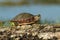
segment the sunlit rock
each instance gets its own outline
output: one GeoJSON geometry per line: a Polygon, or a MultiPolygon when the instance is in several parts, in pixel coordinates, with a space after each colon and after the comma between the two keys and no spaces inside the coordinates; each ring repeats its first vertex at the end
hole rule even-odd
{"type": "Polygon", "coordinates": [[[14,34],[10,36],[11,38],[17,36],[14,34]]]}
{"type": "Polygon", "coordinates": [[[32,36],[36,36],[38,33],[39,32],[32,32],[32,36]]]}

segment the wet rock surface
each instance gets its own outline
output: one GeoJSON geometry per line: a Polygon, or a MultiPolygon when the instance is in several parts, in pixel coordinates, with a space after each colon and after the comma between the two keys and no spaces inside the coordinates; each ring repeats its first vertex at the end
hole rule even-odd
{"type": "MultiPolygon", "coordinates": [[[[53,26],[49,25],[44,25],[38,24],[35,24],[31,25],[25,25],[13,27],[10,27],[0,28],[0,40],[44,40],[42,39],[46,40],[44,39],[49,40],[53,40],[54,34],[51,32],[54,30],[52,30],[53,26]],[[50,32],[48,32],[49,30],[50,32]],[[50,31],[50,30],[51,30],[51,31],[50,31]]],[[[55,36],[56,40],[58,39],[56,38],[55,36]]],[[[55,40],[55,39],[54,38],[54,40],[55,40]]]]}

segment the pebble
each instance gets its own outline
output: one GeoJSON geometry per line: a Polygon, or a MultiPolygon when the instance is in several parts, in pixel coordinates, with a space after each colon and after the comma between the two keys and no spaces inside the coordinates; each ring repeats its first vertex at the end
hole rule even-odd
{"type": "Polygon", "coordinates": [[[32,32],[32,36],[36,36],[38,33],[39,32],[32,32]]]}
{"type": "Polygon", "coordinates": [[[17,36],[13,34],[13,35],[10,36],[11,38],[17,36]]]}

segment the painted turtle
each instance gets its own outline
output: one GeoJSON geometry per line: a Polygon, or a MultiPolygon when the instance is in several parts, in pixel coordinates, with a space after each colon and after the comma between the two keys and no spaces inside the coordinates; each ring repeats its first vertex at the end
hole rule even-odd
{"type": "Polygon", "coordinates": [[[15,23],[15,25],[20,25],[25,24],[29,24],[36,23],[39,19],[40,21],[40,15],[33,15],[29,13],[21,13],[19,14],[11,20],[11,21],[15,23]]]}

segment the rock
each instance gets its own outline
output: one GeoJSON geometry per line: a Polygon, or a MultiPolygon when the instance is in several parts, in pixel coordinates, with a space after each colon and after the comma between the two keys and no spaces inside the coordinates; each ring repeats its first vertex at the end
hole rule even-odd
{"type": "Polygon", "coordinates": [[[17,26],[16,29],[20,29],[21,27],[22,26],[17,26]]]}
{"type": "Polygon", "coordinates": [[[32,36],[36,36],[38,33],[39,32],[32,32],[32,36]]]}
{"type": "Polygon", "coordinates": [[[28,33],[27,31],[27,35],[30,35],[29,31],[28,33]]]}
{"type": "Polygon", "coordinates": [[[12,38],[16,36],[14,33],[13,35],[9,36],[12,38]]]}
{"type": "Polygon", "coordinates": [[[18,35],[21,37],[23,37],[23,34],[18,35]]]}

